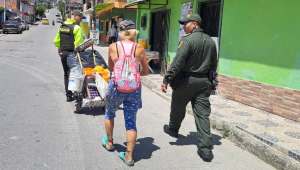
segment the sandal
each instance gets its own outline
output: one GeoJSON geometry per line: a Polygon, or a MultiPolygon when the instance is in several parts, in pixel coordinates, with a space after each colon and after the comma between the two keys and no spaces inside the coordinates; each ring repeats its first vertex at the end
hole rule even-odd
{"type": "MultiPolygon", "coordinates": [[[[106,144],[108,140],[108,138],[106,135],[102,140],[102,145],[106,150],[110,151],[114,151],[115,149],[115,147],[114,146],[110,147],[106,145],[108,144],[106,144]]],[[[113,142],[113,140],[110,141],[113,142]]]]}
{"type": "Polygon", "coordinates": [[[120,152],[119,157],[123,160],[125,164],[129,166],[133,166],[134,164],[134,160],[133,160],[130,162],[126,161],[125,157],[125,153],[127,152],[120,152]]]}

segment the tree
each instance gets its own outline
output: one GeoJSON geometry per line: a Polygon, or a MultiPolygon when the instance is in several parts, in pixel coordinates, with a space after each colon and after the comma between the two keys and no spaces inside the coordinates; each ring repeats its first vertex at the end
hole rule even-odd
{"type": "Polygon", "coordinates": [[[0,17],[4,11],[4,8],[0,6],[0,17]]]}
{"type": "MultiPolygon", "coordinates": [[[[0,20],[2,20],[1,15],[2,17],[2,13],[3,13],[5,9],[4,8],[0,6],[0,20]]],[[[1,24],[0,23],[0,25],[1,25],[1,24]]]]}
{"type": "Polygon", "coordinates": [[[62,15],[64,14],[65,6],[65,2],[59,1],[57,4],[58,9],[62,15]]]}
{"type": "Polygon", "coordinates": [[[46,10],[46,7],[42,4],[40,3],[38,7],[36,9],[36,15],[43,16],[46,10]]]}
{"type": "Polygon", "coordinates": [[[57,4],[58,9],[60,12],[62,16],[62,17],[63,22],[66,18],[65,8],[66,4],[69,4],[70,2],[70,0],[65,0],[65,2],[59,1],[57,4]]]}

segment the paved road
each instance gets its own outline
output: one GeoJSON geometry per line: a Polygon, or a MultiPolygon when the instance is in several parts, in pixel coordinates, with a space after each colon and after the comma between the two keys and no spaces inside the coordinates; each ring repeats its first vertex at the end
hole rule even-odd
{"type": "MultiPolygon", "coordinates": [[[[103,169],[129,169],[118,157],[118,152],[125,151],[125,129],[122,110],[118,110],[115,125],[114,137],[116,152],[107,152],[101,145],[101,139],[105,136],[104,113],[101,109],[84,110],[81,114],[74,113],[75,103],[66,103],[63,87],[63,71],[57,51],[53,44],[53,40],[58,28],[58,24],[54,25],[39,25],[31,27],[30,31],[25,31],[21,34],[0,35],[0,140],[0,170],[14,170],[18,169],[27,170],[42,169],[81,170],[86,169],[90,170],[103,169]]],[[[236,146],[226,139],[222,139],[220,134],[213,130],[214,150],[214,159],[210,162],[203,162],[196,153],[197,134],[192,115],[187,115],[183,123],[178,140],[165,135],[162,130],[162,126],[168,122],[170,103],[153,93],[148,88],[143,88],[143,109],[139,110],[137,119],[138,137],[133,159],[137,162],[132,169],[249,169],[275,169],[254,156],[236,146]]],[[[50,23],[55,17],[56,10],[52,9],[48,16],[50,23]]],[[[107,58],[107,48],[101,48],[100,52],[107,58]]]]}

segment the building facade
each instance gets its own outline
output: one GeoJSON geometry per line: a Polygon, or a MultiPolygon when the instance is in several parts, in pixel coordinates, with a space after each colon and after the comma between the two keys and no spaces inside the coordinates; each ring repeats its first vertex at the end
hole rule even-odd
{"type": "MultiPolygon", "coordinates": [[[[148,40],[148,44],[153,51],[159,51],[160,59],[155,63],[149,63],[158,71],[163,75],[175,56],[179,41],[182,35],[182,29],[177,21],[191,12],[200,14],[203,20],[202,25],[204,32],[211,36],[217,44],[219,60],[218,69],[220,83],[218,89],[220,95],[242,103],[288,118],[296,121],[300,121],[300,49],[299,45],[300,33],[300,21],[296,18],[300,1],[294,0],[288,3],[281,0],[239,1],[241,0],[194,0],[190,1],[184,0],[150,0],[150,2],[144,2],[138,5],[136,23],[140,33],[138,38],[144,38],[148,40]]],[[[128,4],[137,2],[133,0],[128,0],[128,4]]]]}
{"type": "Polygon", "coordinates": [[[136,19],[136,9],[132,9],[132,8],[136,8],[136,6],[126,9],[123,6],[127,4],[126,0],[104,0],[103,3],[99,1],[98,4],[93,5],[92,1],[89,5],[88,3],[84,4],[84,8],[83,9],[84,13],[87,17],[86,22],[87,22],[89,26],[89,30],[95,30],[100,32],[99,36],[99,40],[103,42],[106,42],[107,38],[106,40],[109,30],[113,27],[118,27],[118,23],[123,20],[125,19],[129,19],[134,21],[135,23],[136,19]],[[95,22],[93,22],[93,15],[95,14],[95,22]],[[95,12],[94,11],[95,8],[95,12]]]}
{"type": "MultiPolygon", "coordinates": [[[[30,14],[33,7],[29,1],[30,0],[6,0],[6,4],[7,14],[6,19],[8,19],[12,17],[19,17],[28,22],[30,21],[30,14]]],[[[4,7],[4,0],[0,0],[0,6],[3,7],[4,7]]]]}

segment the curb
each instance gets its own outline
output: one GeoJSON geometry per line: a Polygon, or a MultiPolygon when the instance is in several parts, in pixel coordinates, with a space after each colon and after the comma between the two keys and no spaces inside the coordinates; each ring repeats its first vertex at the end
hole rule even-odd
{"type": "MultiPolygon", "coordinates": [[[[300,170],[300,163],[291,157],[260,141],[253,136],[253,134],[247,133],[232,124],[217,117],[213,115],[210,115],[210,119],[211,125],[215,125],[217,130],[224,132],[228,131],[228,138],[234,143],[243,149],[246,150],[272,166],[277,169],[290,170],[300,170]]],[[[164,93],[158,91],[158,87],[147,77],[141,77],[141,81],[143,85],[166,100],[171,102],[171,97],[166,96],[164,93]]],[[[193,115],[192,109],[189,103],[185,111],[189,114],[193,115]]]]}

